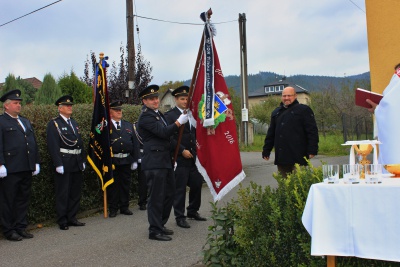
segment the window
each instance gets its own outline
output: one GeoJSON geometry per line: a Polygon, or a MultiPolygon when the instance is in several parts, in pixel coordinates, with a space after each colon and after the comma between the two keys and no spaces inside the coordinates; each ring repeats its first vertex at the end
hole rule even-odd
{"type": "Polygon", "coordinates": [[[265,88],[265,92],[266,94],[272,92],[274,92],[274,86],[266,86],[265,88]]]}

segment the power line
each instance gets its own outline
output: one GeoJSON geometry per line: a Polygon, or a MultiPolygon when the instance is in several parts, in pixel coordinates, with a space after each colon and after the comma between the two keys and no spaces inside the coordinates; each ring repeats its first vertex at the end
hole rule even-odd
{"type": "Polygon", "coordinates": [[[59,0],[57,1],[56,1],[52,3],[40,8],[33,11],[22,16],[12,20],[0,25],[0,27],[4,26],[5,25],[20,19],[24,17],[32,14],[38,11],[48,7],[52,5],[62,1],[63,0],[59,0]]]}
{"type": "MultiPolygon", "coordinates": [[[[152,18],[136,15],[133,16],[144,19],[152,20],[162,22],[177,24],[194,25],[199,25],[204,26],[204,23],[196,23],[180,22],[170,21],[158,19],[152,18]]],[[[215,23],[214,21],[213,24],[221,24],[233,22],[237,22],[237,20],[230,20],[232,21],[219,22],[215,23]]]]}
{"type": "Polygon", "coordinates": [[[349,1],[364,13],[366,13],[363,9],[351,0],[349,0],[349,1]]]}

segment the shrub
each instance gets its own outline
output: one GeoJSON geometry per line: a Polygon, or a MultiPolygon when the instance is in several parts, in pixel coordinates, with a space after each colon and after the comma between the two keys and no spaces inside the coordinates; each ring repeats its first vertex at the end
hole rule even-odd
{"type": "MultiPolygon", "coordinates": [[[[55,218],[55,207],[54,184],[53,176],[54,174],[54,167],[47,149],[46,140],[46,128],[48,121],[58,115],[57,107],[53,105],[29,105],[23,107],[21,115],[28,118],[32,123],[35,130],[36,139],[38,144],[41,160],[41,168],[39,176],[33,176],[32,189],[32,193],[28,215],[29,222],[32,223],[42,222],[50,219],[55,218]]],[[[101,189],[100,180],[89,164],[86,164],[86,169],[84,172],[84,181],[82,190],[81,211],[93,209],[103,209],[103,192],[101,189]]],[[[84,144],[88,144],[93,110],[93,104],[78,104],[73,106],[73,113],[72,117],[78,122],[83,140],[84,144]]],[[[140,113],[140,106],[125,105],[123,112],[125,120],[132,122],[136,121],[140,113]]],[[[132,175],[132,185],[131,192],[132,196],[136,196],[137,181],[136,171],[132,175]]]]}
{"type": "MultiPolygon", "coordinates": [[[[296,171],[285,179],[274,173],[274,177],[278,182],[278,189],[273,189],[269,186],[264,188],[252,182],[249,187],[239,189],[237,199],[227,203],[226,207],[218,208],[216,203],[212,205],[212,218],[214,225],[210,226],[207,241],[203,248],[203,263],[209,266],[266,266],[270,267],[279,266],[326,266],[326,260],[319,256],[311,256],[311,238],[300,221],[311,185],[322,181],[321,167],[301,166],[296,165],[296,171]]],[[[349,257],[337,257],[338,266],[400,266],[400,263],[389,262],[349,257]]]]}

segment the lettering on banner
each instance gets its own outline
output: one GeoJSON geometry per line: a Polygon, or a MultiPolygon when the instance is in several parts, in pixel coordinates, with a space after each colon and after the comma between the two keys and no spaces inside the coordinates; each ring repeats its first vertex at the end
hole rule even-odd
{"type": "Polygon", "coordinates": [[[233,137],[230,133],[229,131],[228,131],[224,133],[226,138],[230,144],[233,144],[235,142],[233,137]]]}

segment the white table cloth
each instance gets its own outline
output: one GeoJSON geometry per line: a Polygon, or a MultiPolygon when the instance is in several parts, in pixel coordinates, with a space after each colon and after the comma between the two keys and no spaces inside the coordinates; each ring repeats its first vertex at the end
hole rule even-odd
{"type": "Polygon", "coordinates": [[[318,183],[311,186],[302,218],[303,224],[311,236],[311,255],[321,255],[354,256],[362,258],[378,259],[392,261],[400,261],[400,179],[394,178],[384,178],[382,184],[365,184],[363,179],[360,184],[344,184],[342,180],[337,184],[330,184],[318,183]]]}

